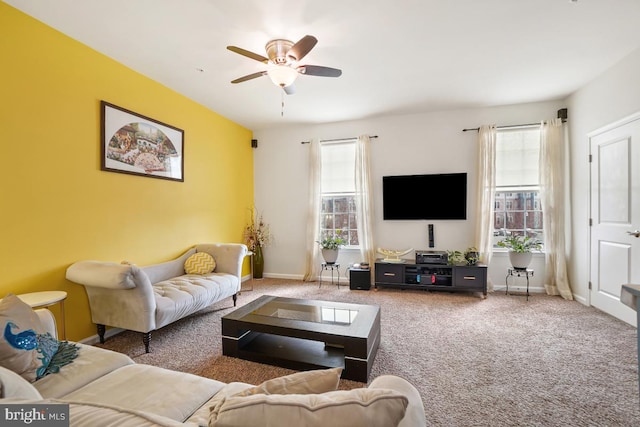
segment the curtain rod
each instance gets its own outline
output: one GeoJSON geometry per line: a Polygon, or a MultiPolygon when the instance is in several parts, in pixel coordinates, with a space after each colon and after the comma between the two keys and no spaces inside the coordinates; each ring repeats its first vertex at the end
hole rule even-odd
{"type": "MultiPolygon", "coordinates": [[[[496,126],[497,129],[521,128],[528,127],[539,126],[541,122],[540,122],[535,123],[521,124],[516,125],[512,125],[496,126]]],[[[462,130],[463,132],[472,131],[479,131],[479,127],[475,127],[477,128],[466,128],[462,130]]],[[[568,120],[562,118],[562,122],[564,123],[568,120]]],[[[544,121],[542,123],[546,124],[548,122],[544,121]]]]}
{"type": "MultiPolygon", "coordinates": [[[[347,140],[353,139],[357,139],[357,137],[352,137],[348,138],[344,138],[332,139],[320,140],[320,142],[333,142],[347,140]]],[[[372,139],[378,138],[378,136],[376,135],[370,135],[369,138],[372,139]]],[[[312,141],[301,141],[301,144],[308,144],[312,141]]]]}
{"type": "MultiPolygon", "coordinates": [[[[540,122],[536,123],[522,124],[516,125],[512,125],[496,126],[496,129],[521,128],[519,127],[531,127],[540,125],[540,122]]],[[[479,131],[479,127],[475,127],[477,128],[466,128],[462,130],[463,132],[472,131],[479,131]]]]}
{"type": "MultiPolygon", "coordinates": [[[[535,123],[523,124],[518,125],[514,125],[496,126],[497,130],[498,129],[519,128],[536,126],[540,125],[540,122],[535,123]]],[[[562,108],[557,111],[557,118],[561,119],[563,123],[567,121],[568,116],[568,112],[567,108],[562,108]]],[[[466,128],[462,130],[463,132],[472,131],[479,131],[479,127],[474,128],[466,128]]],[[[546,124],[548,122],[544,121],[542,123],[546,124]]]]}

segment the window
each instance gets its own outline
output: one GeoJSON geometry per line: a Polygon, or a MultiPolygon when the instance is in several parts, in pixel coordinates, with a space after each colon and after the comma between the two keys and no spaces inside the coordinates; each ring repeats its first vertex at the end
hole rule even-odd
{"type": "Polygon", "coordinates": [[[541,208],[539,178],[538,174],[539,166],[540,131],[537,127],[502,130],[498,130],[496,142],[496,180],[494,230],[494,246],[507,234],[525,235],[543,240],[542,212],[541,208]]]}
{"type": "Polygon", "coordinates": [[[355,197],[355,140],[342,141],[322,144],[321,148],[322,168],[321,187],[322,199],[320,217],[320,236],[333,235],[339,235],[347,242],[347,246],[358,246],[355,197]]]}

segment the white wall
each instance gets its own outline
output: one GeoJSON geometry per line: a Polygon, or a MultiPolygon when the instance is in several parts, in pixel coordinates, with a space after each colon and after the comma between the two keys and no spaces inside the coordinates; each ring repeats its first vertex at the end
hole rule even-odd
{"type": "Polygon", "coordinates": [[[632,114],[640,110],[640,48],[628,56],[619,63],[579,90],[568,98],[571,161],[572,191],[572,223],[571,256],[569,266],[569,275],[576,298],[586,304],[590,304],[588,287],[589,277],[589,230],[588,226],[589,212],[589,165],[588,161],[589,147],[588,133],[632,114]]]}
{"type": "MultiPolygon", "coordinates": [[[[354,137],[361,134],[378,135],[372,142],[372,173],[374,181],[375,217],[375,247],[394,249],[428,249],[427,223],[435,224],[435,250],[462,250],[474,245],[475,194],[477,165],[476,132],[462,132],[463,128],[476,127],[482,124],[510,125],[535,122],[556,117],[557,110],[566,106],[562,101],[500,107],[438,112],[415,115],[396,116],[327,124],[286,127],[255,132],[254,136],[259,142],[254,154],[255,192],[256,206],[270,225],[275,241],[265,251],[265,275],[269,277],[300,278],[304,274],[305,238],[308,196],[308,161],[309,145],[300,143],[316,137],[323,139],[354,137]],[[464,221],[382,221],[382,175],[392,175],[443,172],[468,172],[468,219],[464,221]]],[[[498,286],[503,286],[508,262],[506,257],[496,256],[488,274],[498,286]]],[[[531,285],[539,287],[543,276],[541,259],[536,259],[534,266],[537,270],[531,285]]],[[[359,253],[347,254],[342,251],[339,261],[345,268],[351,262],[358,261],[359,253]]],[[[431,203],[417,195],[416,199],[407,203],[431,203]]]]}
{"type": "MultiPolygon", "coordinates": [[[[476,165],[475,132],[462,133],[460,129],[491,123],[503,125],[533,122],[554,117],[559,108],[567,107],[569,111],[569,130],[571,169],[571,235],[568,261],[569,277],[576,300],[589,304],[588,284],[589,280],[589,194],[588,133],[640,110],[640,50],[637,50],[613,67],[563,101],[380,118],[327,124],[285,127],[254,132],[260,146],[255,151],[255,183],[256,205],[271,225],[275,239],[274,244],[265,250],[265,275],[273,277],[300,278],[304,273],[305,227],[307,203],[308,145],[299,144],[314,137],[325,139],[357,136],[361,134],[380,135],[372,144],[373,175],[376,183],[376,215],[375,230],[376,246],[399,249],[408,248],[427,249],[427,221],[394,222],[381,220],[381,177],[386,174],[425,173],[464,171],[469,173],[468,221],[432,221],[436,228],[436,250],[463,249],[473,244],[474,193],[476,165]]],[[[488,272],[496,286],[503,286],[508,262],[504,255],[496,254],[488,272]]],[[[532,266],[537,271],[531,286],[539,289],[543,275],[542,258],[536,258],[532,266]]],[[[359,258],[358,254],[342,254],[339,261],[345,266],[359,258]]]]}

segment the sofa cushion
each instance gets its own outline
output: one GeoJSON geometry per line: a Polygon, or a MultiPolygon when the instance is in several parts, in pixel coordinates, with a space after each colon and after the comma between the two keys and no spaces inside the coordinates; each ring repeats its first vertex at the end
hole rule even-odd
{"type": "Polygon", "coordinates": [[[257,394],[246,396],[232,396],[227,398],[219,405],[212,408],[209,427],[269,427],[290,426],[323,427],[330,425],[334,427],[389,427],[398,426],[404,416],[408,403],[407,397],[395,391],[387,389],[368,389],[363,388],[346,391],[342,390],[318,394],[267,395],[257,394]]]}
{"type": "Polygon", "coordinates": [[[188,257],[184,264],[184,270],[186,274],[199,274],[201,275],[210,273],[214,271],[216,266],[215,259],[209,254],[205,252],[198,252],[188,257]]]}
{"type": "Polygon", "coordinates": [[[98,404],[91,404],[70,402],[70,417],[73,425],[81,426],[102,427],[184,427],[183,423],[152,413],[131,409],[110,407],[98,404]]]}
{"type": "MultiPolygon", "coordinates": [[[[47,399],[43,400],[10,398],[3,401],[4,404],[15,404],[20,406],[29,410],[29,405],[69,405],[69,420],[66,425],[81,426],[104,427],[186,427],[183,423],[155,414],[132,409],[113,407],[101,404],[92,404],[80,402],[69,402],[53,399],[47,399]]],[[[31,425],[49,425],[51,424],[34,422],[31,425]]],[[[15,425],[23,424],[19,422],[15,425]]]]}
{"type": "Polygon", "coordinates": [[[0,366],[0,398],[4,399],[6,398],[39,399],[43,398],[35,387],[21,376],[10,370],[0,366]]]}
{"type": "Polygon", "coordinates": [[[320,370],[303,371],[288,375],[268,380],[257,386],[243,391],[234,396],[247,396],[257,394],[316,394],[337,390],[343,367],[320,370]]]}
{"type": "Polygon", "coordinates": [[[303,371],[288,375],[268,380],[257,386],[238,382],[232,382],[227,384],[210,400],[188,420],[203,425],[207,425],[210,416],[211,408],[219,407],[225,399],[231,396],[246,396],[256,394],[307,394],[320,393],[336,390],[341,376],[342,368],[330,368],[330,369],[303,371]]]}
{"type": "Polygon", "coordinates": [[[236,294],[239,289],[239,280],[236,276],[225,273],[212,273],[204,275],[184,275],[153,284],[153,289],[157,307],[155,315],[156,329],[160,328],[193,313],[208,307],[214,301],[218,301],[236,294]]]}
{"type": "Polygon", "coordinates": [[[0,360],[0,365],[17,373],[29,381],[34,381],[38,377],[44,375],[47,367],[58,348],[58,341],[46,331],[39,319],[30,306],[22,301],[16,295],[10,294],[0,301],[0,360]]]}
{"type": "Polygon", "coordinates": [[[181,422],[185,421],[216,394],[225,384],[221,382],[186,373],[169,370],[153,366],[141,364],[134,364],[125,366],[99,378],[83,387],[61,398],[61,400],[71,402],[102,405],[129,410],[136,410],[155,414],[181,422]]]}
{"type": "Polygon", "coordinates": [[[134,363],[132,359],[125,355],[120,353],[84,344],[76,343],[79,348],[78,356],[73,363],[62,367],[59,372],[53,375],[49,375],[34,382],[34,386],[44,398],[59,398],[70,393],[103,376],[123,366],[129,365],[134,363]]]}

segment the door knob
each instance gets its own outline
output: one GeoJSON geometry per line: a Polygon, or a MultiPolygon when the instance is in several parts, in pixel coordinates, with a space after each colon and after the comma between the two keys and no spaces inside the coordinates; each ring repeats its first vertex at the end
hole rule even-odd
{"type": "Polygon", "coordinates": [[[637,238],[640,237],[640,232],[639,230],[636,230],[632,231],[627,231],[628,234],[633,236],[637,238]]]}

